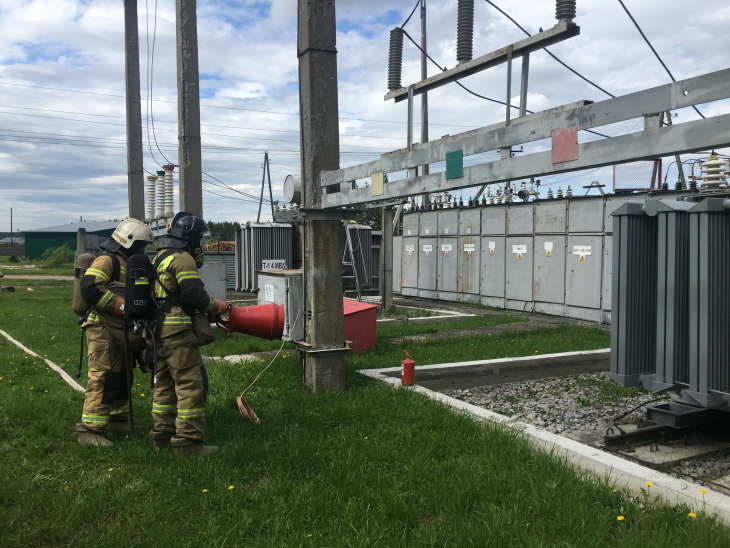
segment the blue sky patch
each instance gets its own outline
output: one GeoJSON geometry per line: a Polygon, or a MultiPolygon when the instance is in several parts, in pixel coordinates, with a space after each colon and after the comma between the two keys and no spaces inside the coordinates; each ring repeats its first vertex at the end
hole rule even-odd
{"type": "Polygon", "coordinates": [[[67,66],[82,67],[86,65],[82,53],[71,45],[58,42],[20,42],[15,44],[22,49],[23,55],[12,56],[4,61],[8,63],[36,65],[41,62],[52,62],[61,63],[67,66]]]}

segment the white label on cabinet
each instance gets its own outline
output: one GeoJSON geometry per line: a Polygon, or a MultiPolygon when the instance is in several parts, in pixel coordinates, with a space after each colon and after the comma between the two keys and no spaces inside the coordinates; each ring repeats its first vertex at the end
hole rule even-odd
{"type": "Polygon", "coordinates": [[[586,256],[592,256],[592,246],[574,246],[573,254],[579,256],[579,261],[584,262],[586,256]]]}
{"type": "Polygon", "coordinates": [[[492,241],[489,241],[489,252],[491,255],[495,254],[496,246],[496,242],[492,241]]]}
{"type": "Polygon", "coordinates": [[[553,242],[545,242],[544,245],[545,253],[548,257],[552,256],[553,246],[553,242]]]}
{"type": "Polygon", "coordinates": [[[434,250],[432,245],[423,245],[423,253],[424,251],[427,255],[434,250]]]}
{"type": "Polygon", "coordinates": [[[476,251],[476,244],[464,244],[464,252],[472,253],[476,251]]]}
{"type": "Polygon", "coordinates": [[[447,253],[452,251],[452,245],[450,244],[442,244],[441,249],[442,252],[447,252],[447,253]]]}
{"type": "Polygon", "coordinates": [[[265,293],[264,298],[265,302],[269,302],[273,303],[274,301],[274,285],[270,284],[265,284],[265,293]]]}

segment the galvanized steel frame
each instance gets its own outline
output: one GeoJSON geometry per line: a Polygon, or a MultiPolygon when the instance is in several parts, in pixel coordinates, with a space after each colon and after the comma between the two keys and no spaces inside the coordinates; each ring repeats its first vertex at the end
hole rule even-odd
{"type": "MultiPolygon", "coordinates": [[[[515,119],[510,124],[502,123],[434,141],[384,155],[379,160],[320,174],[320,185],[330,186],[366,178],[376,173],[390,173],[442,161],[448,152],[463,150],[466,156],[549,138],[553,131],[573,127],[584,130],[666,111],[730,98],[730,68],[596,103],[583,101],[515,119]]],[[[466,167],[463,178],[447,180],[443,172],[386,183],[383,195],[372,196],[372,187],[348,188],[354,185],[342,185],[343,191],[322,195],[322,206],[328,208],[400,198],[426,193],[449,191],[481,185],[610,165],[717,147],[730,146],[730,114],[579,144],[578,160],[553,165],[551,152],[539,152],[466,167]]]]}

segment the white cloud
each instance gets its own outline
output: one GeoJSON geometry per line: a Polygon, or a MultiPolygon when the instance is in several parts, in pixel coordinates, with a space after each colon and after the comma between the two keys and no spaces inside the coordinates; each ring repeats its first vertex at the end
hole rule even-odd
{"type": "MultiPolygon", "coordinates": [[[[123,4],[117,0],[0,0],[0,186],[6,211],[0,210],[0,231],[9,229],[9,207],[14,207],[15,225],[25,230],[85,218],[118,218],[126,215],[126,179],[123,4]]],[[[275,198],[280,197],[284,176],[299,169],[296,36],[297,0],[198,0],[204,170],[242,192],[259,194],[263,151],[270,150],[275,198]]],[[[380,152],[404,147],[406,104],[382,101],[386,90],[389,31],[409,14],[416,0],[337,0],[339,90],[342,166],[374,159],[380,152]]],[[[581,36],[550,48],[557,56],[617,96],[670,81],[617,2],[580,1],[577,7],[581,36]]],[[[725,0],[707,0],[694,12],[682,0],[644,0],[627,4],[678,80],[727,67],[726,53],[730,48],[730,8],[725,0]]],[[[154,45],[154,109],[156,141],[145,145],[145,168],[154,172],[164,157],[177,162],[175,27],[174,0],[159,0],[154,45]]],[[[430,93],[431,138],[497,122],[504,116],[504,108],[467,94],[453,84],[430,93]]],[[[607,96],[581,80],[541,52],[532,55],[528,107],[537,111],[582,99],[601,100],[607,96]]],[[[429,51],[441,65],[455,66],[456,0],[428,0],[429,51]]],[[[524,34],[485,2],[476,0],[474,55],[482,55],[522,38],[524,34]]],[[[494,0],[530,32],[554,25],[554,3],[494,0]]],[[[255,216],[256,204],[204,194],[206,217],[215,220],[241,220],[255,216]]],[[[502,101],[505,94],[504,66],[465,79],[463,83],[476,92],[502,101]]],[[[144,2],[139,2],[142,97],[146,97],[147,19],[144,2]]],[[[403,83],[420,79],[420,54],[406,40],[403,83]]],[[[419,40],[418,12],[406,28],[415,39],[419,40]]],[[[240,199],[241,195],[205,183],[204,189],[240,199]]],[[[706,109],[713,114],[729,112],[729,100],[706,109]]],[[[692,110],[683,109],[677,121],[697,118],[692,110]]],[[[630,130],[636,120],[605,131],[630,130]]],[[[610,169],[588,175],[606,178],[610,169]]],[[[517,74],[512,87],[514,96],[519,85],[517,74]]],[[[151,45],[154,20],[149,19],[151,45]]]]}

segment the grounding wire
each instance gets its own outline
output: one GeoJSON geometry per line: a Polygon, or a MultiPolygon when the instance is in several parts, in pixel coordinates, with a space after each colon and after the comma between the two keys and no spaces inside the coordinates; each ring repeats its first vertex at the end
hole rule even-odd
{"type": "MultiPolygon", "coordinates": [[[[611,97],[615,99],[615,96],[576,71],[561,60],[546,48],[543,48],[545,52],[549,54],[554,59],[566,68],[585,81],[611,97]]],[[[528,36],[532,35],[525,29],[514,19],[490,0],[484,0],[489,4],[506,17],[528,36]]]]}
{"type": "MultiPolygon", "coordinates": [[[[646,36],[643,31],[622,0],[617,0],[620,4],[633,23],[636,28],[644,40],[668,74],[673,82],[676,82],[676,80],[671,72],[651,43],[646,36]]],[[[705,119],[705,117],[699,110],[696,105],[692,105],[692,108],[699,114],[701,118],[705,119]]]]}
{"type": "Polygon", "coordinates": [[[154,123],[154,118],[152,102],[153,94],[154,70],[154,60],[156,41],[157,15],[157,10],[158,0],[155,0],[155,6],[153,30],[153,35],[151,55],[149,75],[149,96],[148,100],[149,110],[149,114],[148,125],[151,120],[152,130],[152,135],[158,150],[168,164],[172,164],[162,152],[157,141],[154,123]]]}
{"type": "Polygon", "coordinates": [[[150,97],[150,56],[149,23],[149,9],[148,0],[145,0],[146,36],[147,55],[146,74],[146,116],[145,123],[149,149],[153,161],[161,167],[161,165],[155,157],[152,149],[149,129],[150,109],[151,104],[150,97]]]}

